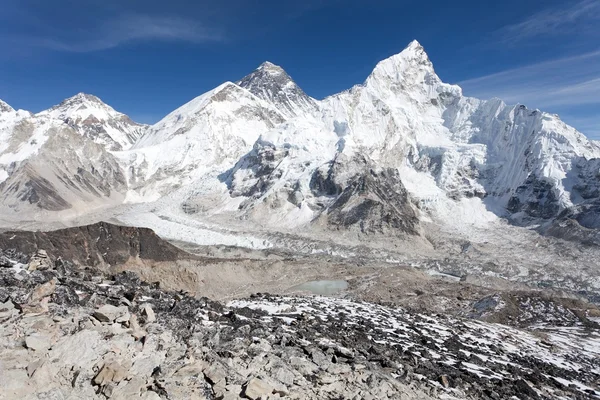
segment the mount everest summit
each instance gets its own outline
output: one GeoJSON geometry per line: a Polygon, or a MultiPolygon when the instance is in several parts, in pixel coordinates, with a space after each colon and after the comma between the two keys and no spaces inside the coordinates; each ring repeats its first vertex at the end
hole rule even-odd
{"type": "Polygon", "coordinates": [[[308,96],[282,68],[268,62],[235,83],[227,82],[189,102],[151,126],[138,124],[91,95],[79,94],[38,115],[15,109],[0,101],[0,187],[5,225],[14,225],[23,220],[42,222],[86,217],[101,219],[117,207],[132,209],[150,204],[177,210],[182,218],[246,221],[246,225],[277,232],[315,227],[366,234],[379,233],[395,236],[423,236],[423,223],[445,225],[467,223],[481,225],[494,218],[507,218],[517,225],[551,227],[566,218],[582,230],[599,228],[600,191],[599,174],[600,146],[560,120],[558,116],[493,99],[484,101],[463,96],[460,87],[441,82],[422,46],[414,40],[404,51],[379,63],[363,84],[319,101],[308,96]]]}

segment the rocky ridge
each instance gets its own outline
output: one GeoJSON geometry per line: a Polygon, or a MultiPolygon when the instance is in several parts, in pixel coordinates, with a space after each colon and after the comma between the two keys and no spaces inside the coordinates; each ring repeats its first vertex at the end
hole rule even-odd
{"type": "Polygon", "coordinates": [[[382,399],[387,398],[502,399],[515,397],[521,399],[579,399],[600,398],[598,383],[600,372],[597,326],[584,326],[572,320],[527,331],[494,324],[338,298],[258,295],[222,304],[203,298],[161,289],[159,284],[146,284],[130,271],[108,276],[93,267],[78,267],[65,260],[52,261],[41,249],[31,256],[7,249],[0,256],[0,367],[0,398],[179,399],[262,399],[273,398],[320,399],[382,399]]]}

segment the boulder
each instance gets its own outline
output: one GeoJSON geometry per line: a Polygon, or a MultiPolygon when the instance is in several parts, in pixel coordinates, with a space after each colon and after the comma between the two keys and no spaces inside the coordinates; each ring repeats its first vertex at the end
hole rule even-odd
{"type": "Polygon", "coordinates": [[[31,258],[27,268],[29,271],[53,269],[53,265],[46,251],[40,248],[31,258]]]}
{"type": "Polygon", "coordinates": [[[11,300],[9,300],[4,303],[0,303],[0,322],[3,322],[11,318],[17,311],[14,305],[11,300]]]}
{"type": "Polygon", "coordinates": [[[39,286],[30,293],[28,297],[28,302],[30,305],[34,305],[44,298],[50,296],[55,292],[57,283],[58,283],[58,278],[52,278],[51,280],[39,286]]]}
{"type": "Polygon", "coordinates": [[[101,322],[107,323],[111,323],[119,318],[128,314],[128,309],[126,306],[118,307],[113,306],[109,304],[106,304],[99,308],[91,315],[101,322]]]}
{"type": "Polygon", "coordinates": [[[273,393],[273,388],[261,379],[256,378],[252,378],[246,385],[244,392],[245,397],[251,400],[257,400],[263,397],[265,397],[273,393]]]}
{"type": "Polygon", "coordinates": [[[215,385],[221,383],[225,381],[226,376],[225,372],[223,368],[216,364],[213,364],[206,368],[203,372],[206,378],[211,384],[215,385]]]}
{"type": "Polygon", "coordinates": [[[156,317],[155,313],[152,308],[150,304],[144,304],[140,307],[142,308],[142,313],[145,317],[146,323],[151,323],[156,321],[156,317]]]}
{"type": "Polygon", "coordinates": [[[105,386],[111,383],[118,383],[122,381],[127,378],[128,374],[128,370],[119,363],[115,361],[110,361],[105,363],[93,380],[93,383],[99,386],[105,386]]]}
{"type": "Polygon", "coordinates": [[[51,343],[50,338],[44,335],[40,334],[34,334],[29,336],[25,339],[25,343],[28,348],[38,352],[46,351],[51,347],[51,343]]]}

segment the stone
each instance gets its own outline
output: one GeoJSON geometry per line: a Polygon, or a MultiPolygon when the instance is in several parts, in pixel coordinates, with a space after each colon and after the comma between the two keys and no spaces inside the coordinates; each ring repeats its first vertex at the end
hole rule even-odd
{"type": "Polygon", "coordinates": [[[441,383],[444,388],[448,388],[450,385],[449,377],[446,375],[441,375],[439,378],[439,382],[441,383]]]}
{"type": "Polygon", "coordinates": [[[128,374],[128,370],[124,368],[121,364],[115,361],[111,361],[106,363],[105,363],[93,380],[94,384],[101,386],[105,386],[111,383],[118,383],[122,381],[127,378],[128,374]]]}
{"type": "Polygon", "coordinates": [[[129,322],[130,318],[131,317],[129,312],[127,312],[122,315],[116,318],[115,321],[117,323],[121,324],[127,322],[129,322]]]}
{"type": "Polygon", "coordinates": [[[42,300],[35,304],[25,304],[21,305],[21,309],[24,314],[39,314],[48,312],[49,308],[48,305],[49,301],[49,297],[44,297],[42,300]]]}
{"type": "Polygon", "coordinates": [[[59,359],[64,364],[77,369],[86,369],[95,364],[100,358],[100,354],[105,354],[108,350],[108,344],[103,340],[99,332],[92,330],[83,330],[72,335],[63,337],[53,346],[49,356],[50,359],[59,359]]]}
{"type": "Polygon", "coordinates": [[[105,323],[109,323],[114,322],[118,318],[128,313],[128,310],[126,306],[120,307],[116,307],[109,304],[106,304],[97,309],[92,315],[94,317],[98,320],[105,323]]]}
{"type": "Polygon", "coordinates": [[[41,270],[45,270],[52,269],[53,265],[46,251],[42,249],[40,249],[32,256],[28,265],[27,269],[30,271],[41,270]]]}
{"type": "Polygon", "coordinates": [[[34,334],[29,336],[25,339],[25,343],[28,348],[38,352],[44,351],[48,350],[51,346],[51,341],[47,336],[39,334],[34,334]]]}
{"type": "Polygon", "coordinates": [[[155,313],[152,308],[150,304],[145,304],[141,306],[142,310],[142,315],[144,315],[146,320],[146,323],[151,323],[156,321],[156,317],[155,313]]]}
{"type": "Polygon", "coordinates": [[[148,391],[144,393],[143,393],[141,397],[142,400],[161,400],[161,398],[156,392],[152,391],[148,391]]]}
{"type": "Polygon", "coordinates": [[[7,257],[3,255],[0,255],[0,267],[12,268],[16,262],[15,262],[11,260],[7,257]]]}
{"type": "Polygon", "coordinates": [[[261,379],[256,378],[252,378],[246,385],[244,392],[245,397],[251,400],[257,400],[264,396],[266,396],[273,394],[273,388],[261,379]]]}
{"type": "Polygon", "coordinates": [[[136,316],[137,315],[131,314],[129,321],[129,326],[131,331],[131,335],[137,340],[139,340],[146,336],[147,334],[140,326],[136,316]]]}
{"type": "Polygon", "coordinates": [[[146,380],[139,377],[133,377],[130,381],[123,385],[123,384],[118,385],[112,392],[111,400],[128,400],[134,398],[139,398],[143,389],[145,388],[146,384],[146,380]]]}
{"type": "Polygon", "coordinates": [[[41,358],[31,363],[27,366],[27,373],[30,378],[34,375],[37,370],[43,365],[45,361],[41,358]]]}
{"type": "Polygon", "coordinates": [[[42,299],[51,295],[55,292],[56,288],[56,284],[58,283],[58,278],[52,278],[51,280],[39,286],[30,293],[28,297],[28,302],[31,306],[42,300],[42,299]]]}
{"type": "Polygon", "coordinates": [[[294,374],[291,370],[286,367],[281,366],[281,367],[275,369],[273,376],[276,380],[284,384],[284,385],[291,386],[294,382],[295,375],[294,374]]]}
{"type": "Polygon", "coordinates": [[[212,384],[215,385],[225,381],[226,375],[224,370],[218,364],[213,364],[206,368],[203,372],[208,381],[212,384]]]}
{"type": "Polygon", "coordinates": [[[17,311],[14,305],[11,300],[9,300],[4,303],[0,303],[0,322],[3,322],[9,319],[15,314],[17,313],[17,311]]]}

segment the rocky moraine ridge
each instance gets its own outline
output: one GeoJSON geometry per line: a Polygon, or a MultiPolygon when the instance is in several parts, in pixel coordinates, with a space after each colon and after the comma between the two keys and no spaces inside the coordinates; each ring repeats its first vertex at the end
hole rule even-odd
{"type": "Polygon", "coordinates": [[[553,321],[525,330],[469,319],[414,312],[404,309],[341,298],[256,295],[224,304],[180,292],[162,290],[159,284],[143,283],[133,271],[109,276],[92,267],[81,267],[39,250],[30,256],[7,248],[0,256],[0,399],[277,399],[587,399],[600,398],[600,332],[592,317],[585,325],[577,320],[553,321]]]}

